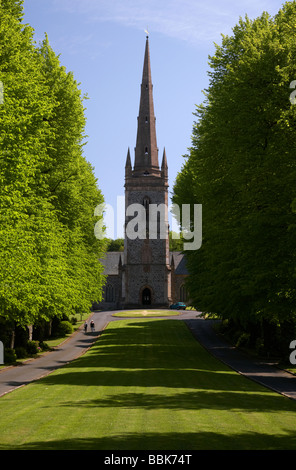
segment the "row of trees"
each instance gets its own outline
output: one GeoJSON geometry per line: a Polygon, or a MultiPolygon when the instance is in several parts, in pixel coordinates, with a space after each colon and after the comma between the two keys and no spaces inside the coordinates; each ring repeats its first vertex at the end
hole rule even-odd
{"type": "Polygon", "coordinates": [[[174,186],[174,202],[180,206],[185,203],[199,203],[203,205],[203,242],[200,250],[186,253],[190,275],[187,286],[195,306],[202,311],[218,314],[231,325],[243,333],[243,338],[250,344],[260,344],[266,352],[275,351],[288,355],[290,340],[296,338],[296,300],[295,277],[296,215],[296,110],[290,85],[296,78],[296,42],[296,1],[285,3],[276,16],[272,17],[266,12],[256,19],[241,18],[230,36],[223,36],[221,45],[216,45],[215,53],[210,59],[209,86],[205,93],[206,98],[203,104],[197,107],[192,139],[192,146],[174,186]]]}
{"type": "Polygon", "coordinates": [[[92,301],[100,301],[103,282],[102,267],[98,260],[99,256],[105,249],[104,242],[95,238],[93,230],[95,225],[94,208],[103,202],[103,197],[97,185],[93,170],[83,155],[85,120],[83,98],[72,73],[68,74],[51,48],[47,36],[38,47],[33,40],[33,29],[28,25],[23,24],[23,0],[0,0],[0,78],[4,91],[4,98],[0,107],[0,323],[25,326],[41,320],[49,321],[56,316],[63,317],[76,312],[89,310],[92,301]]]}

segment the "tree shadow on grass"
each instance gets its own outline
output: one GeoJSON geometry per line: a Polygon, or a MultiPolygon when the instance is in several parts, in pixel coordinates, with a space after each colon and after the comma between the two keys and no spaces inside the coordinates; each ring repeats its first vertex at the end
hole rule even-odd
{"type": "MultiPolygon", "coordinates": [[[[233,372],[213,358],[191,338],[189,331],[181,331],[182,341],[176,343],[173,336],[177,334],[171,325],[172,330],[164,332],[169,336],[163,341],[156,322],[149,322],[133,331],[135,344],[131,343],[130,330],[113,327],[105,336],[107,348],[100,348],[100,339],[89,353],[60,370],[42,379],[43,386],[65,385],[77,386],[84,399],[72,390],[67,402],[67,388],[64,394],[53,402],[45,401],[43,407],[52,408],[54,413],[62,412],[62,407],[90,408],[142,408],[146,410],[169,409],[173,410],[171,416],[176,417],[175,409],[185,411],[208,409],[213,411],[210,418],[209,429],[217,429],[214,422],[216,410],[226,410],[230,412],[275,412],[284,410],[294,414],[296,410],[296,402],[281,397],[233,372]],[[90,393],[85,389],[81,390],[81,386],[91,386],[90,393]],[[130,354],[125,355],[127,345],[131,347],[130,354]],[[136,344],[142,360],[136,354],[136,344]],[[122,334],[117,344],[118,332],[122,334]],[[158,391],[151,387],[162,387],[158,391]]],[[[178,432],[178,424],[175,432],[157,433],[152,432],[140,433],[132,433],[124,432],[124,426],[120,427],[120,432],[110,437],[97,435],[86,437],[88,429],[70,429],[67,439],[60,438],[28,442],[18,446],[13,444],[13,450],[188,450],[243,450],[254,449],[263,450],[280,449],[287,450],[296,448],[296,430],[281,430],[281,434],[277,435],[270,429],[271,435],[258,432],[223,433],[223,429],[219,432],[195,432],[198,427],[198,414],[191,413],[196,417],[194,423],[194,432],[178,432]]],[[[0,449],[9,449],[9,446],[0,442],[0,449]]],[[[93,412],[94,419],[98,419],[99,413],[93,412]]],[[[32,385],[38,387],[40,381],[32,385]]]]}
{"type": "Polygon", "coordinates": [[[185,409],[208,408],[220,409],[226,406],[248,410],[273,410],[284,409],[296,411],[296,403],[277,395],[269,393],[267,389],[234,372],[202,348],[192,336],[187,327],[181,328],[178,320],[156,320],[144,322],[130,322],[127,328],[119,322],[114,323],[110,329],[106,329],[101,337],[87,354],[72,362],[61,370],[42,379],[44,383],[50,386],[60,385],[105,387],[108,395],[112,387],[117,392],[100,400],[86,401],[81,406],[120,406],[124,407],[139,406],[154,408],[185,409]],[[159,395],[149,393],[153,387],[165,387],[168,391],[159,395]],[[147,390],[145,394],[133,392],[132,387],[141,387],[147,390]],[[133,393],[122,393],[126,386],[133,393]]]}
{"type": "MultiPolygon", "coordinates": [[[[295,432],[288,432],[284,435],[277,436],[273,435],[254,433],[244,433],[232,435],[223,435],[219,433],[209,432],[177,433],[179,432],[165,433],[152,433],[134,434],[128,433],[111,437],[87,438],[79,438],[55,440],[26,443],[19,446],[14,445],[13,450],[114,450],[118,451],[125,450],[147,450],[151,451],[160,450],[179,450],[183,451],[206,450],[291,450],[296,448],[296,429],[295,432]]],[[[0,450],[8,450],[13,449],[1,443],[0,450]]]]}
{"type": "MultiPolygon", "coordinates": [[[[206,391],[194,391],[192,392],[174,393],[167,396],[153,393],[119,393],[96,399],[72,401],[68,400],[54,405],[54,407],[75,408],[113,408],[134,409],[139,408],[149,410],[157,410],[165,409],[178,411],[195,411],[207,409],[210,410],[224,410],[230,413],[242,412],[276,413],[280,411],[296,412],[296,405],[288,399],[283,399],[281,396],[269,395],[264,396],[258,392],[247,396],[244,392],[239,393],[206,391]]],[[[50,404],[47,408],[51,408],[50,404]]]]}
{"type": "Polygon", "coordinates": [[[160,368],[156,369],[114,369],[85,370],[69,365],[62,367],[62,372],[58,373],[53,373],[41,380],[49,385],[83,385],[88,386],[92,385],[101,386],[122,386],[153,387],[186,388],[209,389],[217,388],[217,390],[241,390],[243,386],[241,376],[236,377],[234,374],[228,373],[223,374],[223,377],[217,377],[214,372],[206,371],[179,369],[164,369],[160,368]]]}
{"type": "Polygon", "coordinates": [[[108,324],[112,327],[104,329],[100,341],[106,341],[110,345],[127,345],[131,344],[131,334],[133,337],[133,344],[141,344],[147,340],[147,337],[149,337],[150,344],[158,344],[161,338],[162,344],[171,345],[175,344],[174,340],[174,336],[171,336],[171,332],[176,331],[176,325],[181,323],[179,320],[155,319],[140,321],[130,320],[119,320],[108,324]],[[128,322],[128,327],[126,327],[126,322],[128,322]],[[132,333],[131,330],[135,330],[132,333]]]}

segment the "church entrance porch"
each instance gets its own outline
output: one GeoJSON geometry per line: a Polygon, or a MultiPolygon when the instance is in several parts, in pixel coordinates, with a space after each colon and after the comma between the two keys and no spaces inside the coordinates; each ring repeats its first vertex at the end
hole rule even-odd
{"type": "Polygon", "coordinates": [[[145,288],[142,292],[142,304],[145,305],[151,305],[151,290],[149,288],[145,288]]]}

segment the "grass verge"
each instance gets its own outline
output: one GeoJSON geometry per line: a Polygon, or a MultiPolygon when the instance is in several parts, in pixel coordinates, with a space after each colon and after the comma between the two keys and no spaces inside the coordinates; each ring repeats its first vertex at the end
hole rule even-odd
{"type": "Polygon", "coordinates": [[[141,321],[135,319],[111,322],[93,347],[83,356],[46,377],[0,398],[0,449],[47,450],[65,449],[84,450],[134,450],[263,449],[296,449],[296,402],[280,396],[234,372],[208,354],[194,339],[183,322],[164,319],[141,321]]]}

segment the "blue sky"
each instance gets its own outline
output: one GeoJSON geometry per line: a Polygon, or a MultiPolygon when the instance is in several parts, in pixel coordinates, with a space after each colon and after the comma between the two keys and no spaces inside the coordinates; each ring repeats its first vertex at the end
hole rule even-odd
{"type": "Polygon", "coordinates": [[[208,56],[214,53],[214,42],[221,44],[221,33],[230,35],[240,16],[254,18],[267,11],[274,16],[282,6],[283,2],[278,0],[209,0],[205,1],[195,0],[24,0],[25,21],[34,28],[37,43],[48,33],[50,43],[56,54],[60,54],[61,64],[74,73],[75,79],[81,83],[80,88],[90,98],[85,102],[87,123],[87,144],[84,149],[85,157],[92,165],[106,203],[116,207],[117,197],[124,195],[124,169],[128,146],[133,159],[136,136],[140,94],[140,88],[147,27],[150,34],[150,48],[157,137],[160,163],[165,146],[169,168],[169,180],[171,193],[177,173],[182,169],[183,157],[191,143],[195,106],[204,100],[202,92],[208,86],[208,56]]]}

